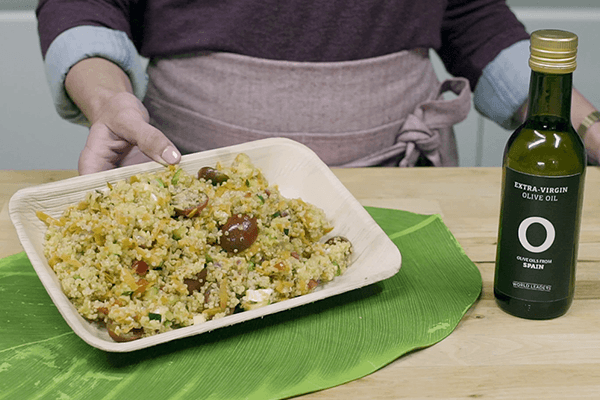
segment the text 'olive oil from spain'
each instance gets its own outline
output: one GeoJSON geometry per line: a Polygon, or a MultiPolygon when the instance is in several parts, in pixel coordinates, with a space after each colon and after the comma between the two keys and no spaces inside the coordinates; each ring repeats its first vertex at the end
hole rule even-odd
{"type": "Polygon", "coordinates": [[[529,61],[531,73],[527,120],[510,136],[505,149],[503,163],[502,192],[494,287],[494,295],[500,308],[515,316],[531,319],[549,319],[563,315],[569,308],[573,300],[586,159],[585,146],[571,123],[572,74],[575,69],[578,38],[574,33],[557,30],[540,30],[531,35],[531,53],[529,61]]]}

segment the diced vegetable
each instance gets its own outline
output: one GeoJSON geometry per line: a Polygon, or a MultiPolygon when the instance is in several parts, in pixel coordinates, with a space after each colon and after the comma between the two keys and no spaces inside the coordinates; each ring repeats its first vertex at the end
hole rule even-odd
{"type": "Polygon", "coordinates": [[[161,314],[149,312],[148,316],[150,320],[154,320],[161,321],[162,319],[162,318],[161,314]]]}
{"type": "Polygon", "coordinates": [[[180,167],[175,173],[172,178],[171,181],[172,185],[176,185],[178,183],[180,174],[181,174],[182,169],[180,167]]]}
{"type": "Polygon", "coordinates": [[[43,222],[48,226],[57,222],[58,221],[49,215],[41,211],[36,211],[36,215],[38,219],[39,219],[43,222]]]}

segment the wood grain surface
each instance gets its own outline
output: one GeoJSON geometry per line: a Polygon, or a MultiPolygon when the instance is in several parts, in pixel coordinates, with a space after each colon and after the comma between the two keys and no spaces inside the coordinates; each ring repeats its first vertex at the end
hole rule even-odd
{"type": "MultiPolygon", "coordinates": [[[[500,198],[501,169],[493,168],[333,169],[336,175],[363,205],[400,209],[425,214],[440,214],[467,254],[480,269],[483,280],[482,296],[450,336],[434,346],[408,354],[369,376],[334,388],[302,396],[307,399],[536,399],[600,399],[600,204],[598,193],[600,182],[600,167],[590,167],[587,172],[580,244],[575,301],[566,316],[547,321],[529,321],[507,315],[496,306],[493,297],[493,277],[500,198]]],[[[63,179],[76,175],[76,171],[0,171],[0,258],[23,251],[9,217],[8,208],[9,199],[20,188],[63,179]]]]}

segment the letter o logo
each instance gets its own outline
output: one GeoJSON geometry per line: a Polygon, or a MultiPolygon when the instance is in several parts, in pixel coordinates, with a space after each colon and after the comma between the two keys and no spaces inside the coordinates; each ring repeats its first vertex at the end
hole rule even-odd
{"type": "Polygon", "coordinates": [[[549,249],[552,245],[554,241],[555,237],[555,231],[554,227],[550,221],[544,218],[540,217],[529,217],[522,221],[518,229],[518,237],[521,244],[525,249],[533,253],[540,253],[549,249]],[[546,232],[546,239],[542,244],[538,246],[534,246],[530,244],[526,236],[527,231],[530,226],[535,223],[539,223],[545,228],[546,232]]]}

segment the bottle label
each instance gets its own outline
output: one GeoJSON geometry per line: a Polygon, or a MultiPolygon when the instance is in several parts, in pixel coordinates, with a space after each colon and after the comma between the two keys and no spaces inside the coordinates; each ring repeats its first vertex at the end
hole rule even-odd
{"type": "Polygon", "coordinates": [[[503,205],[501,214],[495,282],[495,288],[508,296],[528,301],[554,301],[567,298],[574,275],[575,260],[577,252],[576,246],[578,231],[578,209],[581,174],[559,177],[542,177],[525,174],[506,167],[503,205]]]}

